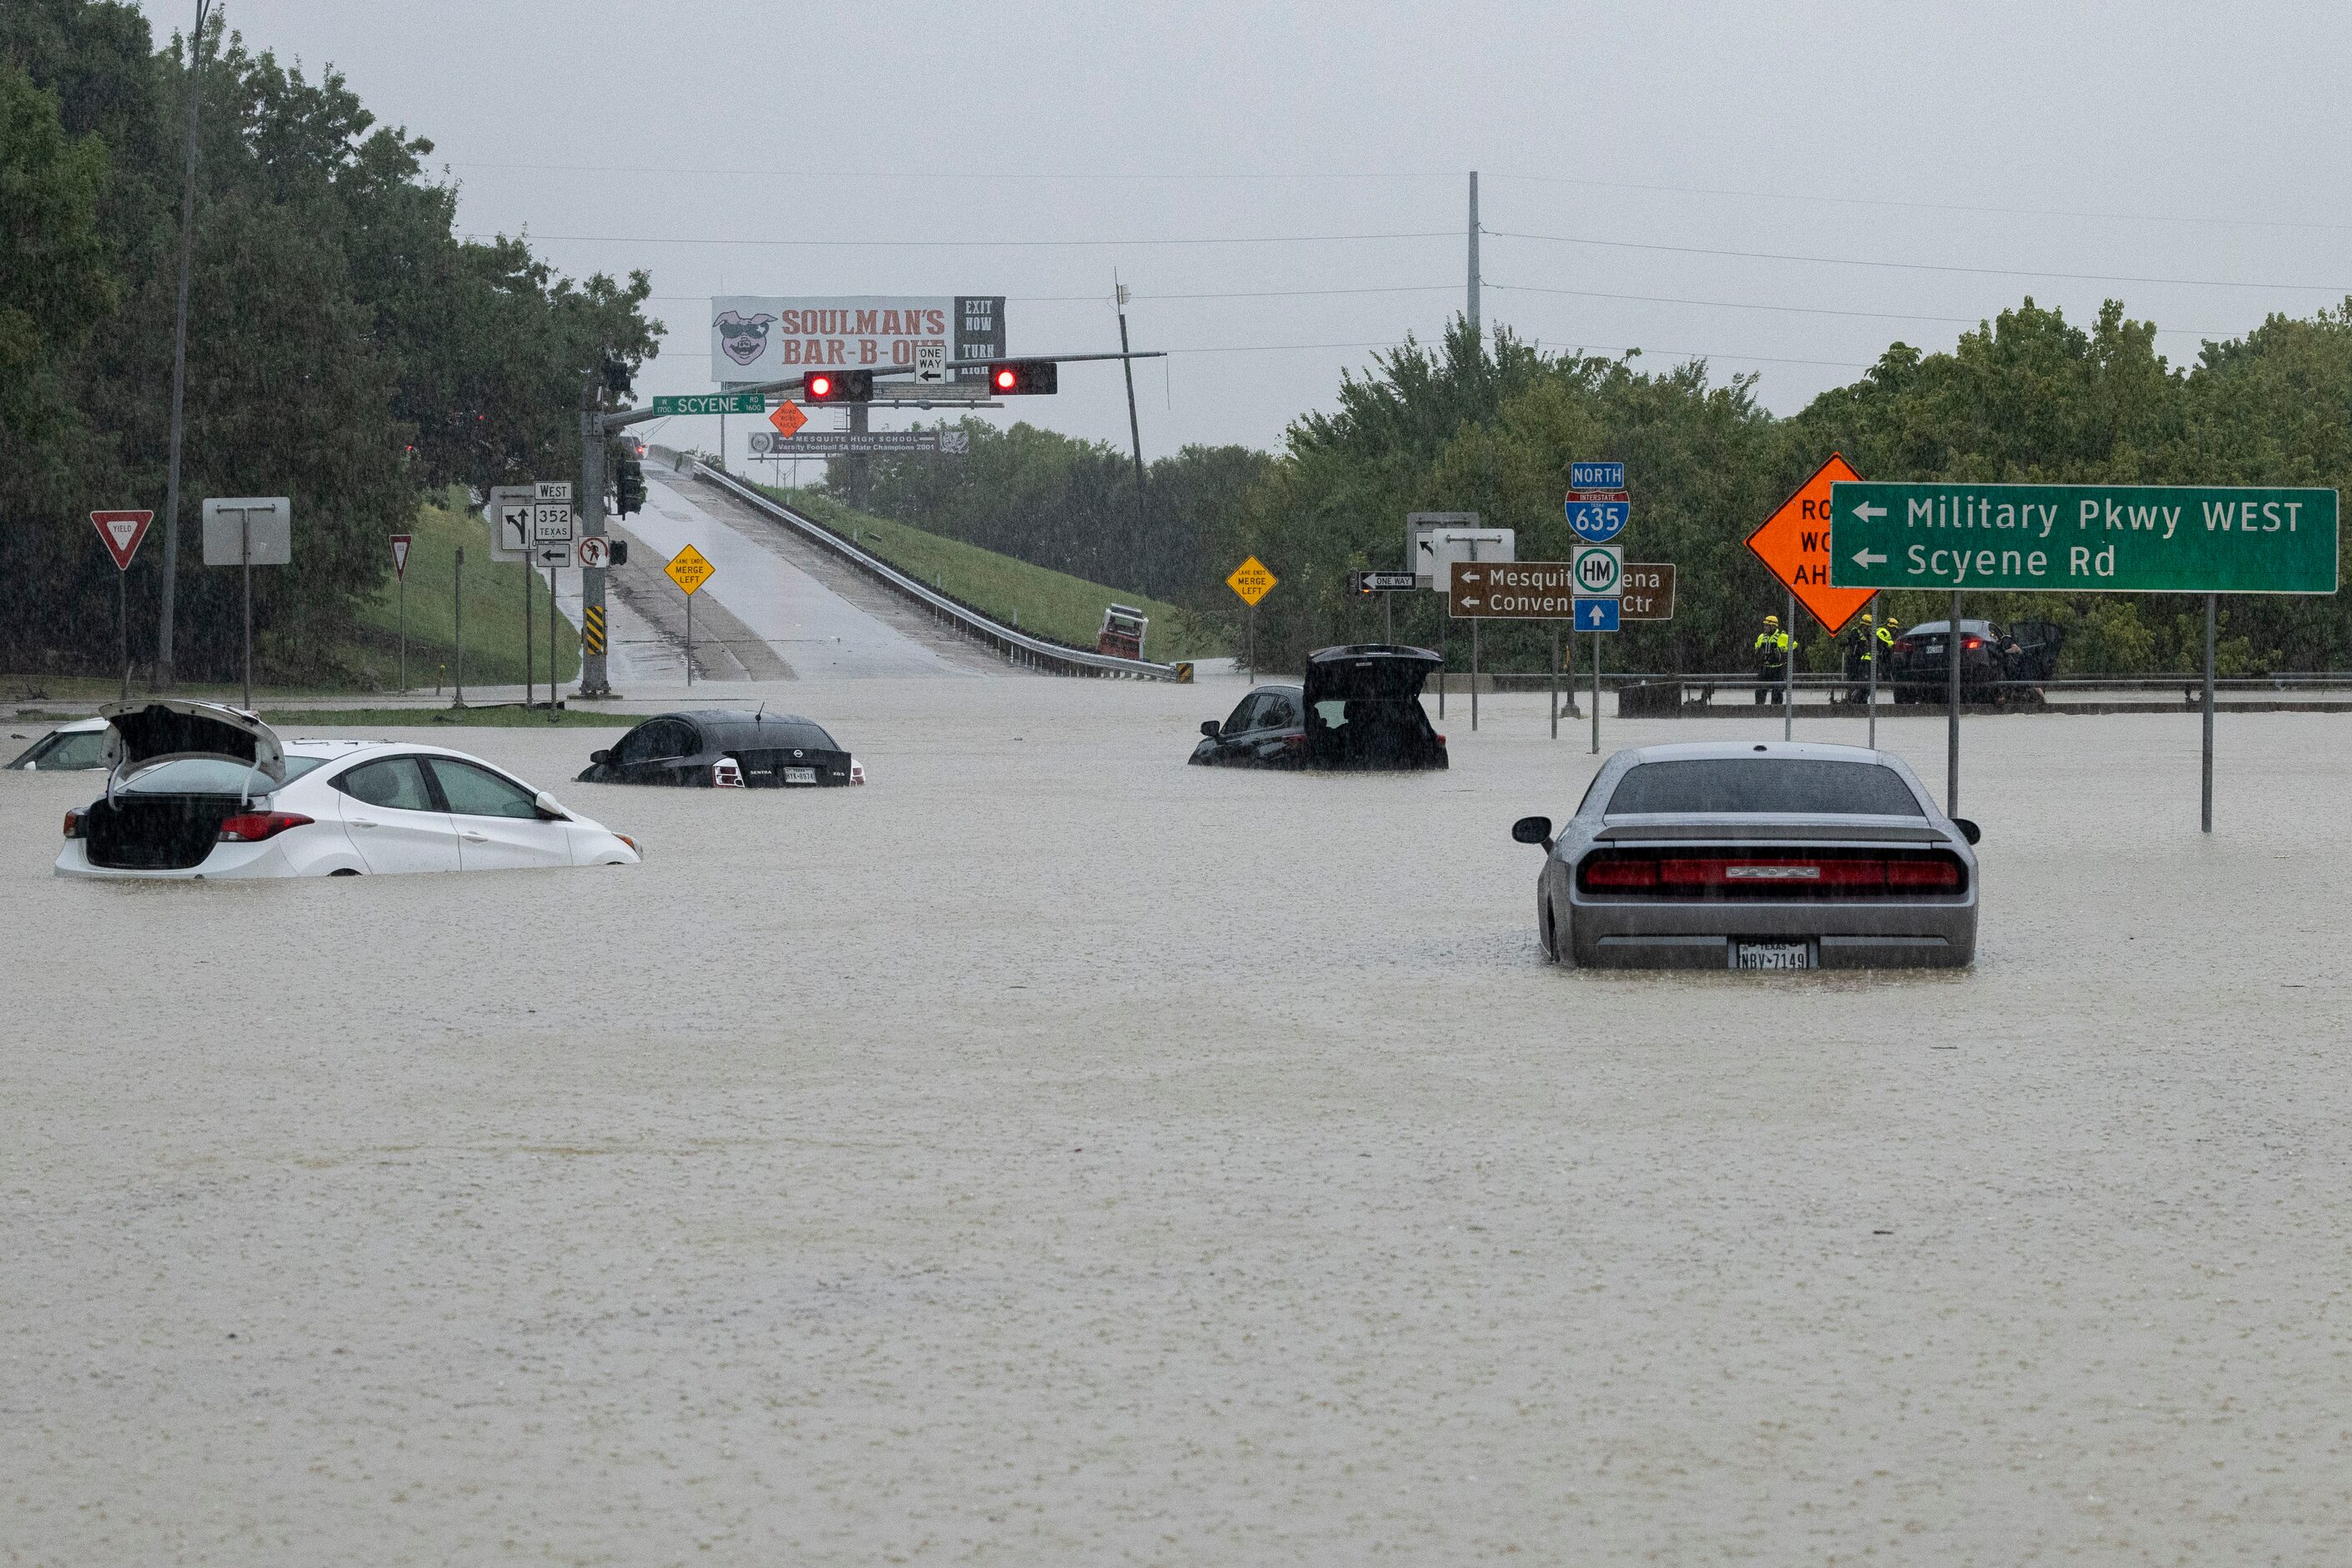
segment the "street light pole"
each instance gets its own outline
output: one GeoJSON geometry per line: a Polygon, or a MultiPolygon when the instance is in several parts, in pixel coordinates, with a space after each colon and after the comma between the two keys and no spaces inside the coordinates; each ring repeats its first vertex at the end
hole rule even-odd
{"type": "Polygon", "coordinates": [[[178,545],[179,499],[183,442],[186,346],[197,158],[197,133],[202,47],[211,0],[198,0],[184,85],[188,101],[172,395],[169,427],[162,587],[155,685],[159,690],[169,691],[174,684],[174,609],[178,545]]]}

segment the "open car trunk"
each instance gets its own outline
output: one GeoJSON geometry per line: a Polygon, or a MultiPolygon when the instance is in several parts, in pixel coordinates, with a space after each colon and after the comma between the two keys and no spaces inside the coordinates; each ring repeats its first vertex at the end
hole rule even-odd
{"type": "Polygon", "coordinates": [[[1304,683],[1306,766],[1325,769],[1441,769],[1447,766],[1447,753],[1418,700],[1427,677],[1443,665],[1440,656],[1426,649],[1384,645],[1361,645],[1318,650],[1309,657],[1304,683]]]}
{"type": "Polygon", "coordinates": [[[221,824],[253,801],[265,800],[287,776],[283,750],[276,734],[257,715],[215,704],[158,699],[110,705],[100,712],[110,721],[105,754],[109,766],[107,795],[84,813],[82,828],[90,864],[110,869],[184,869],[203,863],[217,841],[221,824]],[[151,767],[184,760],[220,764],[202,770],[204,787],[184,791],[124,789],[122,784],[151,767]]]}

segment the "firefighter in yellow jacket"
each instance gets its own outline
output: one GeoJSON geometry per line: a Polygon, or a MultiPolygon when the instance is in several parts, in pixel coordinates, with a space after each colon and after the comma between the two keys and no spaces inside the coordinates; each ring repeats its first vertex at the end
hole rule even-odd
{"type": "Polygon", "coordinates": [[[1798,647],[1780,626],[1779,616],[1768,615],[1754,643],[1758,669],[1758,682],[1754,700],[1758,706],[1778,700],[1790,659],[1798,647]]]}

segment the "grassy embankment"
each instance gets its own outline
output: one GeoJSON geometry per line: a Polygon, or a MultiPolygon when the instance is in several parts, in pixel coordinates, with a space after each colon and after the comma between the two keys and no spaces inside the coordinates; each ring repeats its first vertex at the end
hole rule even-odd
{"type": "MultiPolygon", "coordinates": [[[[463,580],[464,680],[469,685],[521,684],[525,677],[523,587],[529,567],[489,559],[488,526],[478,513],[449,507],[437,500],[423,504],[411,529],[413,542],[406,569],[407,679],[411,691],[452,690],[457,667],[454,616],[457,595],[452,572],[457,547],[466,549],[463,580]]],[[[358,674],[361,689],[393,689],[397,683],[398,584],[388,581],[379,599],[358,609],[359,633],[341,660],[358,674]]],[[[538,575],[531,617],[531,674],[542,686],[547,679],[549,601],[543,575],[538,575]]],[[[579,665],[579,637],[568,620],[561,620],[555,639],[558,681],[576,680],[579,665]]]]}
{"type": "Polygon", "coordinates": [[[1145,655],[1160,661],[1215,658],[1229,652],[1222,629],[1171,604],[1095,583],[849,508],[820,491],[756,487],[854,540],[860,547],[951,596],[995,618],[1047,637],[1090,648],[1096,645],[1105,606],[1114,602],[1133,606],[1150,617],[1145,655]]]}

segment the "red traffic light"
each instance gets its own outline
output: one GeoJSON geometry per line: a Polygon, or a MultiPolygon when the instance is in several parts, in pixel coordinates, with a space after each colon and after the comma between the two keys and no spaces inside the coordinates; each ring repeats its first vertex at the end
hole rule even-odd
{"type": "Polygon", "coordinates": [[[1051,360],[1022,360],[992,363],[988,367],[989,384],[992,392],[1001,395],[1047,395],[1057,393],[1057,363],[1051,360]]]}
{"type": "Polygon", "coordinates": [[[847,370],[839,372],[811,372],[803,379],[804,399],[811,403],[863,403],[870,400],[873,393],[873,372],[865,370],[847,370]]]}

